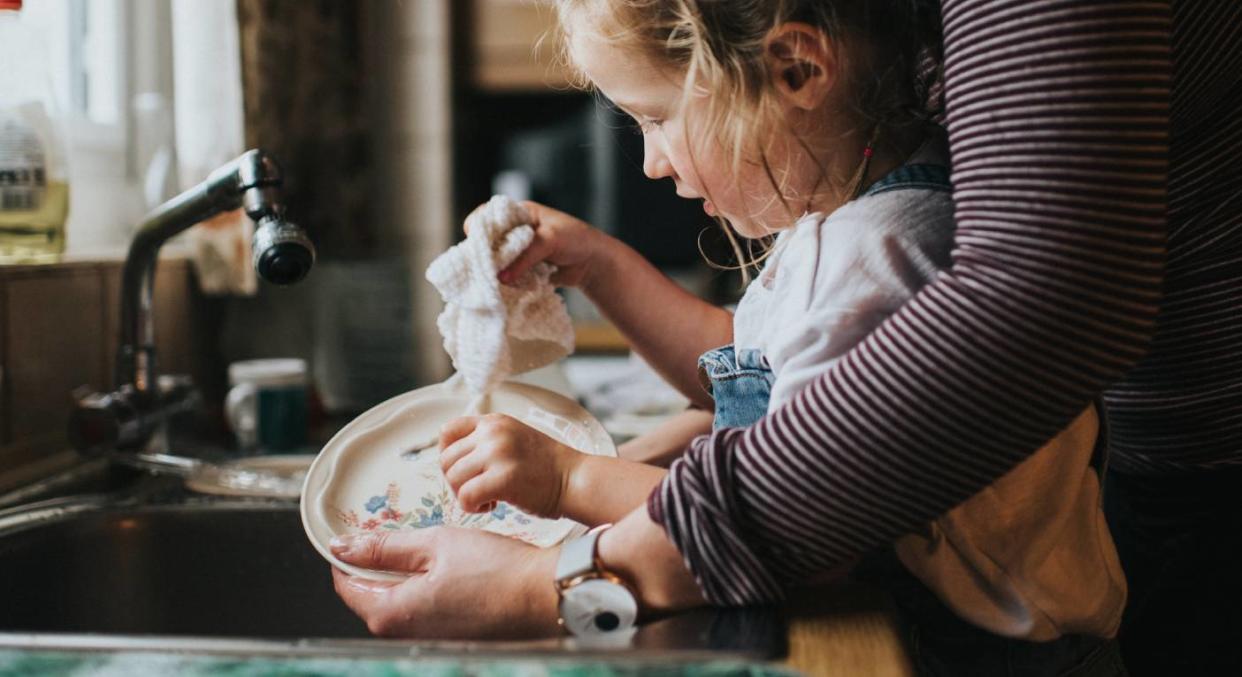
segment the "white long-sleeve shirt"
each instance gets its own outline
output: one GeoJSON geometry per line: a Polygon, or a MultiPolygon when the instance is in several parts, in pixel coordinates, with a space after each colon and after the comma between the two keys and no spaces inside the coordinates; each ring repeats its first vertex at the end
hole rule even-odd
{"type": "MultiPolygon", "coordinates": [[[[770,412],[789,400],[907,301],[941,269],[948,266],[954,226],[952,200],[948,190],[909,188],[862,196],[826,216],[816,213],[805,215],[793,227],[780,233],[761,272],[749,285],[734,315],[734,344],[737,349],[759,349],[776,375],[769,404],[770,412]]],[[[942,143],[929,143],[911,157],[908,164],[944,164],[946,156],[942,143]]]]}

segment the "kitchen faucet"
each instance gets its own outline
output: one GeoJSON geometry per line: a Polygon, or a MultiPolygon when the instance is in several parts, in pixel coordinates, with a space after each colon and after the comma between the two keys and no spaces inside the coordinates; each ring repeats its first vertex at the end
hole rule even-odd
{"type": "Polygon", "coordinates": [[[301,228],[287,221],[281,196],[282,174],[276,161],[262,150],[252,149],[211,173],[206,180],[153,210],[139,226],[129,248],[122,274],[120,337],[112,392],[80,394],[70,420],[69,438],[78,451],[140,450],[163,422],[173,415],[197,408],[200,399],[187,376],[158,377],[152,313],[153,282],[159,248],[171,237],[217,214],[242,207],[257,226],[253,239],[253,264],[258,275],[272,284],[289,285],[304,279],[316,259],[314,246],[301,228]]]}

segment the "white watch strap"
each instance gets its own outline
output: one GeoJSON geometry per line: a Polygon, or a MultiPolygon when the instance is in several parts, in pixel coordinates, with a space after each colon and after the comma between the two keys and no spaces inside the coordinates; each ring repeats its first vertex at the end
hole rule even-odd
{"type": "Polygon", "coordinates": [[[606,527],[593,529],[586,534],[565,543],[562,547],[556,570],[556,579],[557,583],[563,583],[591,572],[595,569],[595,559],[596,545],[599,537],[606,527]]]}

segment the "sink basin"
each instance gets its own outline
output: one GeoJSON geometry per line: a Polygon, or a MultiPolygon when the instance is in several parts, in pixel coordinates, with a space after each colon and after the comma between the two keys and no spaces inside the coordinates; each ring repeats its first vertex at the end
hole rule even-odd
{"type": "Polygon", "coordinates": [[[561,655],[565,652],[623,654],[628,659],[681,660],[760,659],[784,655],[784,625],[772,609],[701,610],[642,625],[628,643],[591,646],[560,638],[514,642],[406,641],[372,639],[363,623],[334,594],[329,566],[306,539],[296,502],[187,495],[177,478],[151,477],[128,490],[48,499],[0,509],[0,648],[181,651],[252,655],[347,655],[368,657],[453,654],[561,655]]]}
{"type": "Polygon", "coordinates": [[[249,504],[240,501],[92,510],[0,530],[0,632],[31,632],[187,635],[205,637],[299,638],[305,637],[368,638],[366,626],[346,608],[333,591],[329,567],[306,540],[295,505],[249,504]]]}

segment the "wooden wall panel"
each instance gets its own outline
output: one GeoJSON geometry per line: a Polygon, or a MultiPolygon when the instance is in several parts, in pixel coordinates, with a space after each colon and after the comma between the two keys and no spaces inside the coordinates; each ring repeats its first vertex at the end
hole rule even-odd
{"type": "MultiPolygon", "coordinates": [[[[112,387],[119,326],[120,260],[0,268],[0,476],[67,450],[67,423],[73,402],[72,391],[82,385],[98,390],[112,387]]],[[[190,262],[182,258],[168,258],[159,263],[155,294],[156,339],[162,373],[192,373],[195,361],[190,333],[192,326],[190,262]]]]}
{"type": "Polygon", "coordinates": [[[0,459],[0,463],[17,463],[66,444],[65,432],[72,401],[71,392],[80,385],[99,389],[105,385],[104,353],[105,339],[100,270],[94,267],[74,268],[51,271],[45,275],[24,276],[6,280],[4,292],[4,358],[8,443],[8,459],[0,459]]]}

